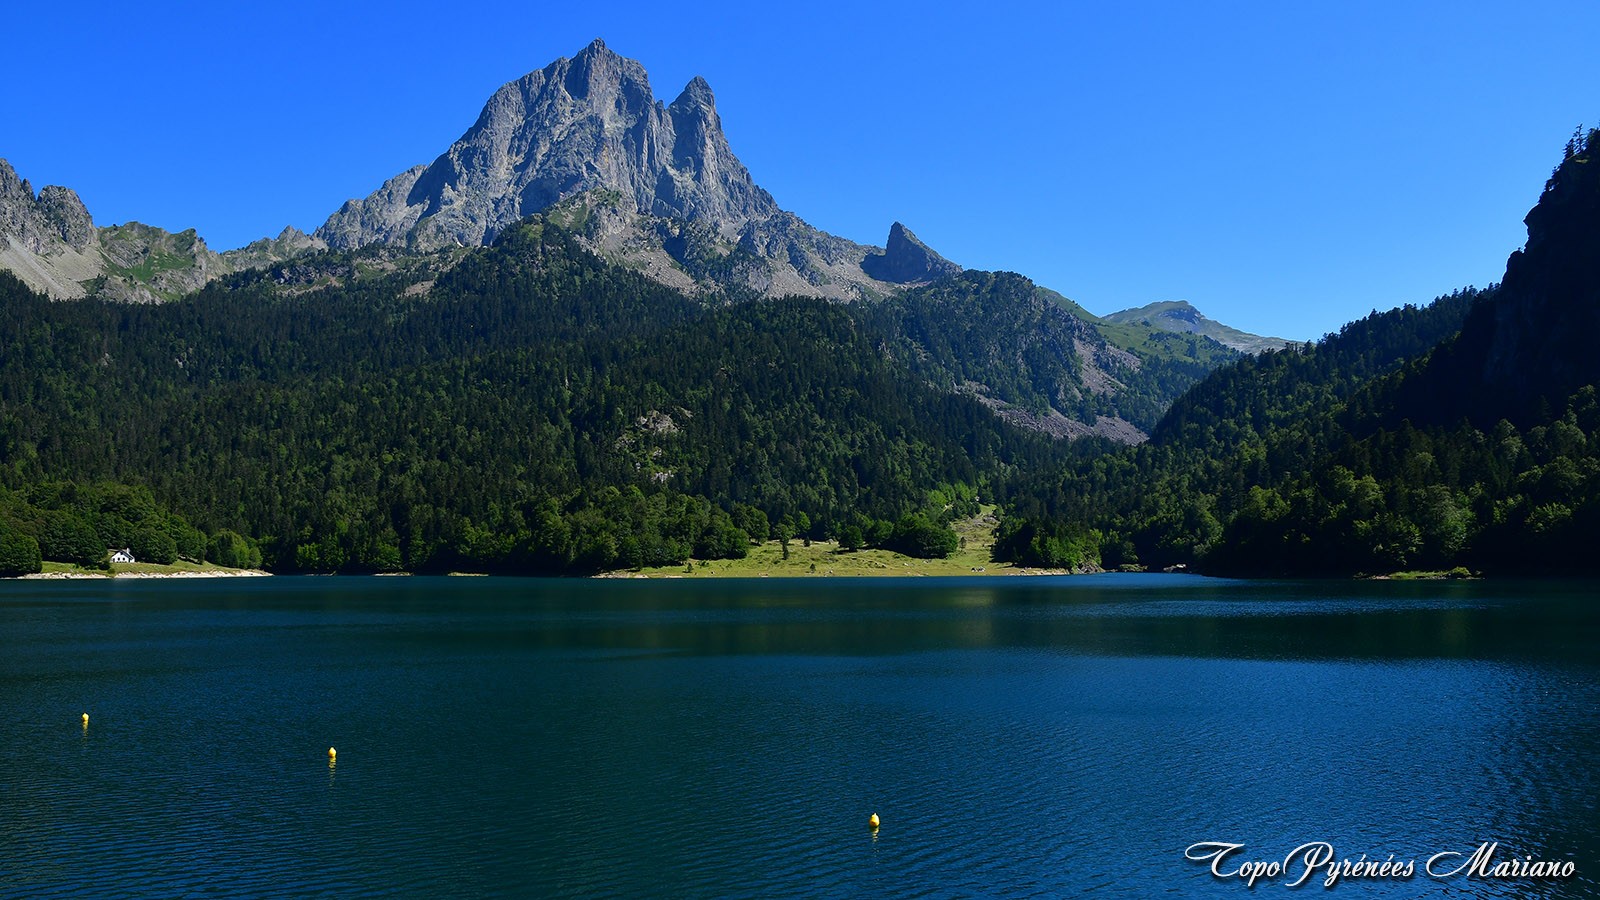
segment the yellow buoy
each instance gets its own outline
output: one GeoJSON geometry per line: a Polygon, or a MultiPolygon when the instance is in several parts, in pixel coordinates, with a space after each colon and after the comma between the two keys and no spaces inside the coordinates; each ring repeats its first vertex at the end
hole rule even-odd
{"type": "Polygon", "coordinates": [[[86,713],[82,713],[82,721],[85,727],[89,722],[89,715],[86,713]]]}
{"type": "Polygon", "coordinates": [[[869,818],[869,826],[873,829],[879,828],[880,824],[879,816],[875,813],[872,813],[869,818]]]}
{"type": "Polygon", "coordinates": [[[328,755],[330,759],[336,758],[336,748],[330,747],[328,751],[328,755]]]}

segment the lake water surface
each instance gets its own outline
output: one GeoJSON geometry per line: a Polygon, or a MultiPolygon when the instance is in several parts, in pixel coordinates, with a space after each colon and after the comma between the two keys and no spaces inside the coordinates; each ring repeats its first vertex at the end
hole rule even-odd
{"type": "Polygon", "coordinates": [[[1247,845],[1222,863],[1280,860],[1306,842],[1328,842],[1337,859],[1415,862],[1412,878],[1348,878],[1334,887],[1336,896],[1600,897],[1600,584],[1593,582],[1231,582],[1173,575],[1066,578],[632,582],[454,578],[308,578],[0,583],[0,896],[498,896],[827,897],[1288,896],[1323,893],[1321,873],[1297,891],[1283,877],[1219,878],[1185,851],[1203,841],[1247,845]],[[1499,842],[1494,859],[1572,862],[1568,878],[1428,877],[1424,862],[1449,851],[1437,869],[1459,868],[1484,842],[1499,842]]]}

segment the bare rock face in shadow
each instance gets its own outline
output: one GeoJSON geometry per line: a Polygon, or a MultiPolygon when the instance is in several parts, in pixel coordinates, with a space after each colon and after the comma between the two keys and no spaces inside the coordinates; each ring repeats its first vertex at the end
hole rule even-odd
{"type": "Polygon", "coordinates": [[[901,223],[895,221],[890,230],[884,253],[870,253],[862,259],[862,268],[868,275],[876,280],[899,284],[926,283],[958,273],[962,270],[960,266],[944,258],[921,241],[901,223]]]}

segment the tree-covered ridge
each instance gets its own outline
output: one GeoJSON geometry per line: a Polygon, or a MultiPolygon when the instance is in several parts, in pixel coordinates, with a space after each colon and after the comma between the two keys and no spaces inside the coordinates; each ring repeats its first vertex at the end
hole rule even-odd
{"type": "Polygon", "coordinates": [[[1153,432],[1154,442],[1166,445],[1234,444],[1308,417],[1328,415],[1368,382],[1428,353],[1441,342],[1457,333],[1474,305],[1494,292],[1470,288],[1439,298],[1421,308],[1410,304],[1392,310],[1372,313],[1313,344],[1260,354],[1210,373],[1171,405],[1153,432]]]}
{"type": "Polygon", "coordinates": [[[1600,329],[1600,153],[1600,131],[1578,129],[1535,206],[1526,216],[1528,243],[1510,256],[1498,296],[1475,309],[1456,337],[1389,389],[1388,409],[1375,409],[1386,427],[1395,427],[1404,417],[1418,423],[1450,424],[1465,418],[1481,429],[1490,429],[1502,417],[1525,429],[1557,419],[1571,394],[1600,380],[1600,355],[1592,349],[1600,329]]]}
{"type": "Polygon", "coordinates": [[[750,537],[859,532],[864,540],[940,550],[943,541],[918,539],[920,522],[946,522],[1011,470],[1043,466],[1059,449],[1048,439],[1006,427],[974,400],[940,391],[883,355],[885,341],[857,307],[800,299],[711,307],[595,259],[557,229],[534,224],[509,231],[491,248],[467,254],[446,271],[403,269],[332,281],[310,290],[284,290],[284,271],[266,270],[213,285],[184,301],[156,307],[51,303],[0,275],[0,479],[15,491],[58,480],[147,484],[154,498],[210,534],[224,530],[259,537],[267,565],[290,569],[498,569],[575,572],[741,554],[750,537]]]}
{"type": "Polygon", "coordinates": [[[1055,412],[1092,430],[1101,417],[1124,420],[1142,432],[1152,428],[1171,401],[1213,368],[1239,355],[1204,337],[1169,333],[1132,325],[1117,330],[1125,345],[1113,344],[1082,308],[1014,273],[969,271],[879,301],[862,314],[891,340],[887,348],[911,368],[944,390],[966,392],[1038,415],[1055,412]]]}
{"type": "Polygon", "coordinates": [[[1586,570],[1585,550],[1600,526],[1600,409],[1595,401],[1600,359],[1590,348],[1600,324],[1600,173],[1589,161],[1600,135],[1591,131],[1574,140],[1529,219],[1529,244],[1511,257],[1503,283],[1493,290],[1459,292],[1423,308],[1375,314],[1312,346],[1246,359],[1211,374],[1171,408],[1146,447],[1101,455],[1079,446],[1063,478],[1017,499],[996,548],[1009,558],[1051,565],[1053,557],[1099,552],[1106,563],[1196,564],[1210,571],[1245,574],[1342,574],[1410,568],[1548,572],[1586,570]]]}
{"type": "Polygon", "coordinates": [[[1073,558],[1093,559],[1099,553],[1105,565],[1203,563],[1222,540],[1224,527],[1245,507],[1252,486],[1280,486],[1307,472],[1340,433],[1339,416],[1346,400],[1374,377],[1394,370],[1454,331],[1483,292],[1469,290],[1443,297],[1423,308],[1409,306],[1371,315],[1316,343],[1244,358],[1209,375],[1174,404],[1145,446],[1123,451],[1087,443],[1075,447],[1064,475],[1017,497],[996,549],[1005,557],[1045,564],[1062,564],[1063,560],[1027,548],[1052,542],[1072,549],[1073,558]]]}
{"type": "MultiPolygon", "coordinates": [[[[1141,326],[1106,326],[1069,301],[1013,273],[973,272],[850,308],[850,317],[875,332],[894,363],[948,392],[971,393],[1034,411],[1054,409],[1092,427],[1099,416],[1122,419],[1147,432],[1174,398],[1204,374],[1239,355],[1201,336],[1175,334],[1141,326]]],[[[448,301],[454,298],[474,308],[481,304],[519,306],[524,300],[504,275],[484,276],[489,257],[457,251],[418,255],[370,246],[357,251],[327,251],[231,277],[207,290],[208,295],[236,294],[244,303],[257,303],[267,294],[296,297],[327,287],[341,287],[340,296],[377,307],[403,305],[419,294],[448,301]]],[[[525,316],[517,322],[532,329],[597,330],[614,334],[627,327],[635,314],[663,324],[674,316],[697,315],[705,308],[752,301],[748,293],[705,293],[688,298],[651,280],[637,277],[628,284],[645,289],[640,305],[621,308],[589,296],[547,312],[564,318],[525,316]]],[[[321,345],[340,337],[359,343],[366,335],[346,333],[353,326],[366,327],[341,304],[309,312],[293,335],[235,335],[260,346],[252,354],[283,352],[285,336],[297,341],[312,333],[321,345]]],[[[429,346],[446,356],[461,351],[461,345],[438,327],[451,327],[449,322],[408,313],[402,348],[429,346]]],[[[341,354],[382,368],[403,358],[341,354]]],[[[523,252],[504,271],[543,264],[523,252]]],[[[526,332],[497,334],[502,344],[530,340],[526,332]]],[[[587,290],[581,283],[542,286],[559,291],[587,290]]],[[[551,225],[546,217],[529,225],[536,232],[551,225]]]]}

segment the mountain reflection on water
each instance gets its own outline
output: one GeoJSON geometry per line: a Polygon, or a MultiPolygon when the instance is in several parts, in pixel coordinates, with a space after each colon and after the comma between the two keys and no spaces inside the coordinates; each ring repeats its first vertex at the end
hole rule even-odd
{"type": "MultiPolygon", "coordinates": [[[[1180,576],[1107,575],[1020,579],[863,579],[774,581],[556,582],[509,582],[480,598],[473,610],[498,608],[512,617],[470,632],[470,640],[488,643],[710,654],[741,653],[889,654],[940,649],[1000,647],[1047,648],[1108,655],[1168,655],[1252,659],[1592,659],[1600,634],[1587,582],[1248,582],[1180,576]]],[[[430,609],[435,592],[422,584],[406,592],[409,603],[430,609]]],[[[337,609],[360,610],[360,600],[341,595],[329,600],[337,609]]]]}

